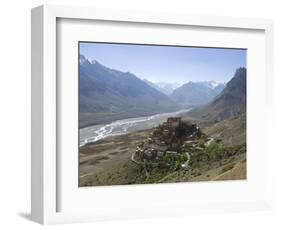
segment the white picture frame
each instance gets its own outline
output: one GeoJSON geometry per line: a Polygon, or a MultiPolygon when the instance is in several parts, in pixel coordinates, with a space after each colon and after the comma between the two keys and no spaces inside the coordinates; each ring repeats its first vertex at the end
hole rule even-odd
{"type": "MultiPolygon", "coordinates": [[[[270,141],[270,124],[274,103],[272,88],[273,82],[273,24],[272,20],[224,17],[180,15],[157,13],[107,10],[73,7],[45,5],[32,9],[32,166],[31,211],[33,220],[42,224],[49,224],[118,219],[156,217],[178,215],[184,215],[192,213],[221,212],[228,212],[251,210],[264,210],[272,207],[272,200],[271,154],[269,145],[270,141]],[[58,99],[61,89],[58,85],[58,50],[59,24],[62,19],[72,21],[100,21],[110,24],[116,22],[128,23],[132,27],[134,23],[173,28],[179,27],[183,29],[187,26],[204,30],[212,29],[227,30],[240,30],[244,32],[251,31],[257,31],[263,33],[259,44],[264,45],[259,62],[262,70],[256,84],[250,84],[251,98],[260,98],[265,109],[261,116],[265,119],[267,125],[262,135],[258,136],[251,135],[252,142],[259,138],[265,138],[267,142],[259,142],[258,151],[264,150],[266,163],[263,169],[266,175],[260,180],[254,180],[253,184],[248,187],[247,182],[228,182],[219,185],[208,183],[189,184],[165,185],[154,185],[150,187],[140,185],[130,188],[119,186],[113,189],[109,187],[93,190],[84,190],[72,196],[76,191],[67,191],[62,183],[65,178],[59,175],[61,171],[60,167],[63,159],[57,153],[60,147],[58,129],[58,114],[60,110],[58,99]],[[230,187],[249,193],[244,198],[239,195],[235,198],[222,197],[222,200],[205,198],[200,202],[195,197],[193,203],[187,201],[182,204],[176,199],[168,199],[167,204],[161,205],[148,199],[149,207],[141,206],[145,199],[133,204],[130,199],[133,193],[146,196],[160,194],[169,194],[174,197],[182,191],[188,189],[195,194],[210,187],[210,194],[214,194],[219,191],[227,192],[230,187]],[[82,205],[79,205],[79,196],[89,196],[89,193],[97,195],[99,199],[91,201],[93,206],[86,208],[86,200],[81,200],[82,205]],[[119,194],[122,204],[106,197],[119,194]],[[256,196],[252,195],[253,199],[248,199],[256,188],[262,188],[261,192],[256,191],[256,196]],[[67,203],[66,208],[61,208],[61,200],[67,203]],[[106,203],[105,208],[101,208],[102,204],[98,200],[106,203]]],[[[247,128],[254,133],[255,124],[254,119],[247,128]]],[[[252,163],[249,158],[251,168],[257,168],[258,163],[252,163]]],[[[212,44],[220,44],[220,38],[212,44]]],[[[258,108],[253,106],[252,113],[258,108]]],[[[63,167],[70,168],[70,164],[63,167]]]]}

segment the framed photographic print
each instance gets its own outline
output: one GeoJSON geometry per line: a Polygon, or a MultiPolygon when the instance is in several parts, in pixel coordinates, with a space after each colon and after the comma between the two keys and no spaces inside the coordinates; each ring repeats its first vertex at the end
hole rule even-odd
{"type": "Polygon", "coordinates": [[[246,62],[246,49],[154,45],[84,42],[79,41],[79,180],[79,186],[123,185],[134,184],[148,184],[178,182],[246,179],[246,77],[247,73],[246,62]],[[116,65],[116,69],[111,68],[116,65]]]}
{"type": "Polygon", "coordinates": [[[263,19],[248,19],[221,17],[200,17],[194,16],[91,9],[57,6],[42,6],[32,10],[32,219],[43,224],[161,216],[183,215],[194,213],[267,209],[271,207],[271,187],[272,183],[270,163],[270,118],[274,102],[271,89],[273,82],[272,60],[273,54],[272,21],[263,19]]]}

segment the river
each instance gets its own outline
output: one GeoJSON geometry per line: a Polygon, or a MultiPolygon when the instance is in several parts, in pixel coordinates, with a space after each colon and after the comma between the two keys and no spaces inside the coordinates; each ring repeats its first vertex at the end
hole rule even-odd
{"type": "Polygon", "coordinates": [[[80,146],[106,138],[106,137],[120,135],[136,131],[152,128],[166,121],[168,117],[173,117],[180,116],[185,113],[192,109],[184,109],[186,110],[175,111],[177,112],[162,113],[149,116],[140,117],[118,120],[107,124],[101,125],[95,125],[80,129],[80,146]]]}

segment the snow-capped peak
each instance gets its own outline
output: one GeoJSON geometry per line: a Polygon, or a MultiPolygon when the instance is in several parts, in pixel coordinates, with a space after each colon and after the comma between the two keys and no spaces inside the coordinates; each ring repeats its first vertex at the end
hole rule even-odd
{"type": "Polygon", "coordinates": [[[219,85],[221,83],[219,83],[215,81],[210,81],[209,83],[211,88],[213,89],[219,85]]]}
{"type": "Polygon", "coordinates": [[[86,62],[87,60],[84,55],[80,55],[79,59],[79,63],[82,64],[86,62]]]}
{"type": "Polygon", "coordinates": [[[178,83],[174,83],[160,82],[152,82],[155,84],[159,87],[162,88],[169,88],[173,90],[179,87],[181,85],[178,83]]]}
{"type": "Polygon", "coordinates": [[[220,85],[225,85],[223,83],[217,82],[213,80],[211,81],[201,82],[208,87],[208,88],[213,89],[220,85]]]}
{"type": "Polygon", "coordinates": [[[87,58],[83,55],[80,55],[79,62],[81,64],[85,64],[83,63],[87,62],[91,64],[95,64],[99,63],[95,60],[91,58],[87,58]]]}
{"type": "Polygon", "coordinates": [[[89,58],[88,57],[88,61],[92,64],[97,64],[98,63],[95,59],[89,58]]]}

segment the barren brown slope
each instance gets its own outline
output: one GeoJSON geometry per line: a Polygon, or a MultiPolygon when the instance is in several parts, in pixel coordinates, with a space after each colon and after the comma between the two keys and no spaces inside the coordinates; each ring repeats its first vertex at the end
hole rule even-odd
{"type": "Polygon", "coordinates": [[[240,180],[247,179],[246,165],[246,161],[242,161],[242,162],[237,163],[233,168],[226,172],[214,178],[213,180],[240,180]]]}
{"type": "Polygon", "coordinates": [[[231,146],[238,145],[246,143],[246,115],[247,114],[243,113],[230,120],[224,120],[204,128],[203,131],[205,133],[209,136],[222,139],[223,144],[231,146]]]}
{"type": "Polygon", "coordinates": [[[221,121],[225,119],[230,119],[238,115],[238,114],[246,112],[246,68],[238,68],[234,76],[227,84],[225,88],[217,98],[203,109],[202,114],[202,118],[208,121],[221,121]]]}

